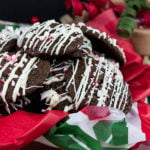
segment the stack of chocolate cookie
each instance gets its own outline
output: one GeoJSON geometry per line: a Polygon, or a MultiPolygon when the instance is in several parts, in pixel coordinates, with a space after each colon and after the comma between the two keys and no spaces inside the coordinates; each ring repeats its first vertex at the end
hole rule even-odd
{"type": "Polygon", "coordinates": [[[97,30],[87,26],[83,23],[68,25],[70,24],[61,24],[53,20],[52,20],[41,23],[37,23],[29,27],[14,30],[10,27],[6,27],[0,34],[0,114],[4,115],[9,114],[15,111],[22,109],[34,112],[43,112],[54,109],[69,112],[75,112],[83,108],[87,105],[106,106],[117,108],[126,113],[131,109],[131,98],[127,83],[124,82],[123,77],[118,67],[124,65],[125,61],[125,57],[121,48],[116,44],[116,40],[111,38],[104,32],[100,32],[97,30]]]}

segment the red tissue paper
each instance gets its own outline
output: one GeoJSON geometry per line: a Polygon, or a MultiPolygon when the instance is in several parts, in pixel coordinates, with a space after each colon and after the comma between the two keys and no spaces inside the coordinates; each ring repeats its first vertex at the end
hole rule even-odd
{"type": "Polygon", "coordinates": [[[0,150],[18,150],[34,140],[43,134],[47,131],[58,122],[69,114],[66,113],[61,111],[57,111],[53,110],[54,111],[48,111],[44,114],[37,114],[20,111],[14,113],[8,116],[2,117],[0,117],[0,150]]]}

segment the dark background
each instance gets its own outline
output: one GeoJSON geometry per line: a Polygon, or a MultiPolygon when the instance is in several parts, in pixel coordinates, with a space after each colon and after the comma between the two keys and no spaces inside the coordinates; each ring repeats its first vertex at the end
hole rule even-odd
{"type": "Polygon", "coordinates": [[[31,17],[36,16],[38,16],[41,20],[42,21],[50,19],[54,19],[59,20],[59,19],[62,15],[66,13],[64,2],[66,0],[1,0],[0,3],[1,7],[0,8],[0,20],[13,21],[17,22],[21,22],[28,23],[31,17]]]}

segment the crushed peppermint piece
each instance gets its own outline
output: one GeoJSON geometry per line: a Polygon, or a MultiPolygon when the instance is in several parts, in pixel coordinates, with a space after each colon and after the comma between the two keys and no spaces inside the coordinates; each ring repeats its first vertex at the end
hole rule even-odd
{"type": "Polygon", "coordinates": [[[13,54],[13,55],[6,57],[6,60],[9,61],[13,62],[14,63],[18,61],[17,57],[15,57],[17,56],[13,54]]]}
{"type": "Polygon", "coordinates": [[[3,83],[3,85],[5,81],[4,80],[0,80],[0,83],[3,83]]]}

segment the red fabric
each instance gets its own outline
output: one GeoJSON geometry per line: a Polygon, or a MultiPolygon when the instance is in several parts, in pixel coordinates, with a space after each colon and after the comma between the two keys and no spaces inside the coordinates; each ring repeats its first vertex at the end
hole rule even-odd
{"type": "Polygon", "coordinates": [[[135,52],[131,42],[130,40],[126,40],[122,39],[117,35],[116,31],[116,27],[118,20],[115,16],[112,9],[109,9],[104,12],[96,17],[92,20],[87,23],[87,25],[91,26],[107,33],[112,37],[117,39],[120,46],[120,47],[124,48],[124,50],[127,60],[126,64],[121,68],[122,71],[125,79],[129,84],[129,85],[133,99],[133,102],[138,101],[142,101],[145,97],[150,96],[150,65],[143,65],[142,62],[142,57],[135,52]]]}
{"type": "Polygon", "coordinates": [[[19,111],[8,116],[4,117],[0,117],[0,150],[18,150],[22,147],[34,140],[43,134],[47,131],[58,122],[69,114],[59,111],[54,111],[56,110],[52,111],[49,111],[45,114],[38,114],[28,113],[23,111],[19,111]]]}

